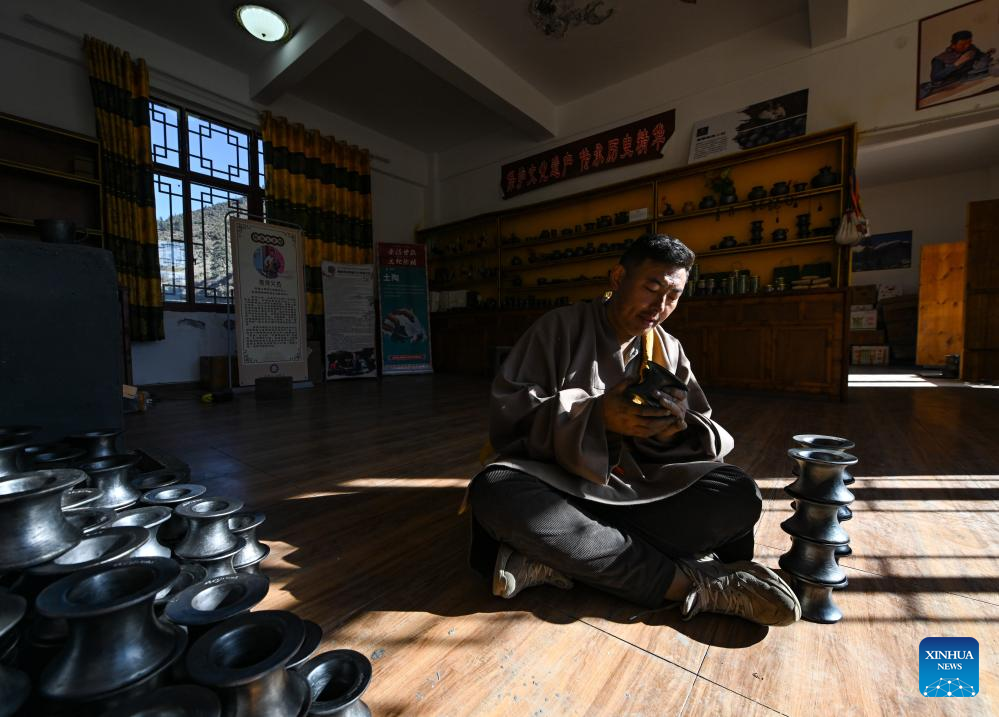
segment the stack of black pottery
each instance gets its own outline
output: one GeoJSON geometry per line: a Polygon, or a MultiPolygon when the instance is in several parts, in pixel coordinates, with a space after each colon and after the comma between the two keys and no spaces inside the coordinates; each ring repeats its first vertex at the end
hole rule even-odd
{"type": "Polygon", "coordinates": [[[169,714],[173,717],[233,717],[329,715],[363,717],[371,714],[360,698],[371,680],[371,663],[352,650],[334,650],[309,659],[322,640],[322,628],[287,611],[249,611],[267,595],[270,580],[259,570],[270,549],[255,537],[264,515],[242,511],[242,502],[221,496],[205,496],[206,487],[188,482],[190,468],[174,459],[141,451],[119,452],[117,430],[82,433],[53,444],[32,445],[30,439],[39,427],[0,427],[0,715],[51,717],[132,717],[169,714]]]}
{"type": "Polygon", "coordinates": [[[801,603],[803,619],[820,623],[834,623],[842,619],[842,613],[833,601],[832,590],[847,587],[847,576],[838,563],[839,556],[851,554],[848,536],[840,523],[853,517],[847,505],[855,499],[846,485],[855,482],[847,469],[859,460],[845,451],[853,448],[854,443],[846,439],[830,436],[802,434],[792,438],[800,446],[787,452],[794,462],[793,472],[798,479],[784,489],[793,499],[794,516],[781,523],[781,528],[792,537],[792,548],[779,558],[779,564],[792,578],[792,586],[801,603]]]}

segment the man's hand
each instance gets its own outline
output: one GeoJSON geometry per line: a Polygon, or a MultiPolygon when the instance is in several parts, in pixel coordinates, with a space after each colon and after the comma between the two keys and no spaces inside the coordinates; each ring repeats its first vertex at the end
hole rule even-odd
{"type": "Polygon", "coordinates": [[[955,61],[954,66],[961,66],[969,61],[973,60],[976,56],[976,52],[972,50],[969,50],[964,53],[955,61]]]}
{"type": "Polygon", "coordinates": [[[627,388],[635,382],[631,379],[626,379],[607,391],[599,400],[606,430],[621,435],[642,438],[656,437],[662,440],[685,428],[684,416],[686,411],[686,402],[678,400],[674,395],[659,394],[661,406],[656,407],[636,405],[626,393],[627,388]]]}
{"type": "Polygon", "coordinates": [[[685,417],[688,408],[687,393],[679,389],[672,388],[658,393],[659,400],[663,407],[670,411],[674,418],[673,423],[654,436],[655,440],[666,441],[677,433],[687,428],[685,417]]]}

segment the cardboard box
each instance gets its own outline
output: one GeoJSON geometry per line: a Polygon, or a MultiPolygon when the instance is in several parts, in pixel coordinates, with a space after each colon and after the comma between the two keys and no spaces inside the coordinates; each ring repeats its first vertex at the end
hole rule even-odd
{"type": "Polygon", "coordinates": [[[886,342],[884,330],[860,330],[858,331],[850,331],[848,337],[848,345],[855,345],[859,346],[868,345],[884,345],[886,342]]]}
{"type": "Polygon", "coordinates": [[[886,345],[872,345],[868,346],[851,346],[851,365],[887,365],[889,356],[889,347],[886,345]]]}
{"type": "Polygon", "coordinates": [[[879,307],[886,322],[916,321],[918,316],[918,296],[914,294],[889,298],[880,301],[879,307]]]}
{"type": "Polygon", "coordinates": [[[850,306],[859,305],[866,306],[873,308],[877,301],[878,295],[878,289],[877,285],[860,285],[858,286],[850,286],[848,297],[850,306]]]}
{"type": "Polygon", "coordinates": [[[877,329],[877,311],[872,309],[870,310],[851,310],[849,327],[851,331],[864,330],[872,330],[877,329]]]}

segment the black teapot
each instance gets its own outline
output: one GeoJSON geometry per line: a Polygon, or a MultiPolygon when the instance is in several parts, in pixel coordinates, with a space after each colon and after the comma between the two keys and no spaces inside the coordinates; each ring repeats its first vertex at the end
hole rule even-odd
{"type": "Polygon", "coordinates": [[[668,202],[662,212],[662,216],[671,216],[675,214],[675,212],[671,205],[668,202]]]}
{"type": "Polygon", "coordinates": [[[699,204],[699,209],[706,209],[713,208],[717,206],[717,202],[713,195],[709,195],[702,198],[699,204]]]}
{"type": "Polygon", "coordinates": [[[793,184],[793,188],[795,192],[800,192],[805,191],[808,187],[808,183],[804,182],[798,182],[793,184]]]}
{"type": "Polygon", "coordinates": [[[738,244],[734,236],[728,235],[723,237],[721,241],[718,245],[719,248],[722,249],[734,247],[738,244]]]}
{"type": "Polygon", "coordinates": [[[720,203],[723,205],[732,204],[738,202],[738,197],[734,192],[729,194],[725,194],[720,197],[720,203]]]}
{"type": "Polygon", "coordinates": [[[629,212],[625,211],[621,211],[614,214],[614,224],[627,224],[629,221],[629,212]]]}
{"type": "Polygon", "coordinates": [[[777,181],[772,187],[770,191],[770,196],[778,196],[787,194],[790,192],[790,188],[788,182],[784,181],[777,181]]]}
{"type": "Polygon", "coordinates": [[[812,187],[818,188],[821,187],[831,186],[839,183],[840,177],[838,173],[833,172],[831,166],[823,166],[819,171],[819,173],[812,178],[811,183],[812,187]]]}
{"type": "Polygon", "coordinates": [[[753,200],[757,200],[762,199],[767,197],[767,192],[765,188],[761,185],[753,186],[748,195],[748,199],[753,200]]]}
{"type": "Polygon", "coordinates": [[[779,228],[774,230],[771,234],[773,242],[782,242],[787,240],[788,234],[787,229],[783,228],[779,228]]]}

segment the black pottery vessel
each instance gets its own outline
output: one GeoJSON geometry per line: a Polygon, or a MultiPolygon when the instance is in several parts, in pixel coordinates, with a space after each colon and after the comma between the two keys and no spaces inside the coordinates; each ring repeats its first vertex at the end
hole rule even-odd
{"type": "Polygon", "coordinates": [[[37,597],[36,608],[45,617],[67,620],[70,635],[62,649],[43,671],[40,680],[40,692],[47,699],[59,701],[105,701],[156,675],[178,659],[186,645],[186,634],[181,628],[161,622],[153,612],[153,600],[156,594],[176,578],[179,568],[172,560],[160,558],[135,558],[76,572],[50,585],[37,597]]]}
{"type": "Polygon", "coordinates": [[[286,666],[287,669],[294,669],[298,667],[311,657],[321,642],[323,637],[323,632],[320,625],[310,620],[303,620],[305,629],[305,633],[302,645],[299,650],[289,661],[286,666]]]}
{"type": "Polygon", "coordinates": [[[0,479],[0,572],[20,569],[40,564],[62,555],[78,544],[83,536],[81,530],[65,520],[61,507],[61,496],[64,491],[87,480],[83,471],[68,469],[52,469],[12,474],[0,479]]]}
{"type": "Polygon", "coordinates": [[[177,594],[167,603],[164,614],[169,621],[186,628],[192,641],[198,638],[212,626],[250,610],[266,596],[269,586],[267,578],[257,575],[233,575],[214,578],[209,578],[188,587],[177,594]]]}
{"type": "Polygon", "coordinates": [[[109,509],[84,507],[76,509],[64,511],[65,519],[82,531],[84,536],[111,527],[118,514],[109,509]]]}
{"type": "Polygon", "coordinates": [[[132,557],[158,557],[171,558],[171,550],[158,542],[157,535],[160,526],[171,517],[171,510],[162,506],[144,506],[118,512],[113,524],[114,526],[123,527],[131,526],[144,528],[149,531],[149,540],[145,543],[134,553],[132,557]]]}
{"type": "Polygon", "coordinates": [[[133,487],[129,479],[129,471],[138,460],[136,456],[125,454],[116,454],[85,463],[80,466],[91,478],[91,485],[103,491],[104,495],[98,500],[93,503],[94,507],[110,508],[116,510],[122,510],[133,505],[139,501],[141,493],[133,487]]]}
{"type": "MultiPolygon", "coordinates": [[[[205,486],[194,484],[174,484],[169,486],[150,490],[141,497],[142,504],[153,505],[162,505],[172,510],[180,504],[203,495],[207,490],[205,486]]],[[[169,520],[160,527],[158,536],[161,543],[167,545],[174,545],[183,538],[187,530],[187,522],[185,518],[179,515],[174,511],[169,520]]]]}
{"type": "MultiPolygon", "coordinates": [[[[28,676],[23,672],[6,666],[0,661],[0,717],[15,715],[28,698],[31,686],[28,676]]],[[[20,596],[9,594],[0,594],[0,644],[6,644],[9,635],[13,637],[16,644],[16,634],[14,630],[26,612],[27,602],[20,596]]]]}
{"type": "Polygon", "coordinates": [[[242,509],[243,502],[217,497],[202,497],[186,501],[175,508],[175,513],[186,520],[188,528],[186,534],[175,547],[175,553],[181,558],[198,562],[221,555],[241,545],[241,539],[234,535],[229,526],[229,519],[242,509]]]}
{"type": "Polygon", "coordinates": [[[286,664],[299,650],[304,638],[304,626],[301,619],[288,611],[261,611],[240,615],[215,626],[196,641],[189,651],[186,660],[186,669],[194,680],[214,690],[221,698],[226,717],[255,717],[259,715],[278,715],[296,717],[308,715],[311,702],[311,691],[306,679],[298,672],[286,669],[286,664]]]}
{"type": "Polygon", "coordinates": [[[235,546],[212,555],[205,556],[195,559],[181,558],[186,562],[192,562],[202,566],[206,572],[206,578],[213,578],[227,576],[233,576],[237,574],[233,562],[235,557],[244,546],[245,540],[239,538],[235,546]]]}
{"type": "Polygon", "coordinates": [[[63,468],[77,468],[84,461],[86,453],[84,449],[65,443],[49,443],[26,446],[23,452],[22,460],[28,469],[33,470],[63,468]]]}
{"type": "Polygon", "coordinates": [[[22,453],[27,444],[23,439],[13,438],[4,438],[0,437],[0,478],[4,477],[11,474],[21,472],[24,468],[22,453]]]}
{"type": "Polygon", "coordinates": [[[62,494],[61,501],[61,509],[65,512],[79,509],[88,506],[98,500],[103,496],[103,492],[99,489],[86,487],[80,487],[67,490],[62,494]]]}
{"type": "Polygon", "coordinates": [[[85,450],[87,460],[92,461],[118,454],[116,439],[123,432],[117,429],[105,428],[71,435],[70,439],[85,450]]]}
{"type": "Polygon", "coordinates": [[[221,705],[218,698],[212,691],[200,686],[191,684],[180,684],[160,688],[129,700],[115,708],[103,713],[100,717],[221,717],[221,705]]]}
{"type": "Polygon", "coordinates": [[[353,650],[342,649],[323,653],[303,664],[298,670],[307,680],[311,691],[312,705],[308,715],[346,717],[371,717],[370,709],[360,699],[370,683],[372,674],[371,662],[363,655],[353,650]]]}
{"type": "Polygon", "coordinates": [[[257,530],[266,518],[263,513],[244,513],[231,516],[228,521],[229,527],[233,534],[246,540],[246,544],[234,559],[234,565],[237,570],[245,566],[258,563],[269,554],[269,547],[262,544],[257,537],[257,530]]]}

